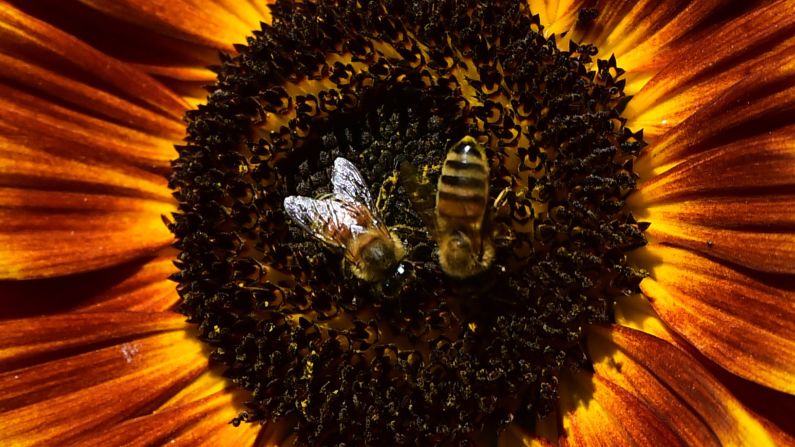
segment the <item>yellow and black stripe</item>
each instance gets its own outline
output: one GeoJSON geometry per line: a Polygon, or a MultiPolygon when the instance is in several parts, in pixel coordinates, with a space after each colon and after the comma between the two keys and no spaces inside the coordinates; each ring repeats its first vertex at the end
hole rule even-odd
{"type": "Polygon", "coordinates": [[[436,208],[437,217],[442,224],[452,220],[457,223],[470,225],[480,223],[485,213],[488,196],[488,166],[484,148],[474,138],[467,136],[451,147],[444,162],[438,184],[436,208]]]}

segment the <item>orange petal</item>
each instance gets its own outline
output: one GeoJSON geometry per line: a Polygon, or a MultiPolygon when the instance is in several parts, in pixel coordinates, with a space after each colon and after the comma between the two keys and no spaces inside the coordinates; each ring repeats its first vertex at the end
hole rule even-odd
{"type": "MultiPolygon", "coordinates": [[[[793,13],[792,3],[785,0],[772,1],[764,5],[756,4],[747,8],[727,8],[723,2],[718,0],[709,0],[694,2],[651,2],[655,12],[641,11],[629,20],[622,18],[622,26],[611,28],[609,40],[621,67],[631,72],[657,70],[669,64],[681,68],[683,75],[690,70],[689,65],[698,65],[703,61],[713,64],[751,48],[770,46],[771,40],[779,40],[787,36],[792,37],[793,13]],[[668,8],[673,16],[663,16],[658,10],[668,8]],[[664,17],[672,17],[664,22],[654,22],[664,17]],[[736,40],[739,34],[743,35],[742,41],[736,40]],[[753,29],[754,33],[747,33],[748,29],[753,29]]],[[[749,58],[756,58],[751,52],[749,58]]]]}
{"type": "Polygon", "coordinates": [[[82,42],[78,39],[42,21],[32,17],[6,3],[1,3],[0,8],[0,50],[11,57],[22,60],[49,71],[87,80],[87,85],[112,87],[107,92],[118,92],[129,101],[145,104],[152,109],[161,112],[166,116],[179,120],[186,109],[185,103],[176,95],[147,75],[118,60],[111,58],[82,42]]]}
{"type": "Polygon", "coordinates": [[[766,284],[758,279],[686,250],[654,244],[648,247],[648,252],[659,259],[659,264],[652,269],[652,276],[641,283],[641,289],[650,299],[653,307],[664,321],[707,357],[726,369],[742,377],[781,391],[795,394],[795,292],[766,284]]]}
{"type": "Polygon", "coordinates": [[[107,164],[114,162],[93,160],[86,156],[63,156],[57,153],[60,148],[79,150],[77,141],[63,141],[45,134],[38,138],[14,136],[20,141],[7,140],[8,134],[1,134],[7,130],[0,121],[0,187],[12,187],[5,190],[17,192],[4,192],[4,196],[14,196],[27,194],[23,188],[30,188],[34,190],[72,191],[87,194],[99,194],[137,197],[159,201],[166,204],[172,204],[174,200],[163,176],[141,170],[131,166],[107,164]]]}
{"type": "Polygon", "coordinates": [[[584,29],[575,28],[573,38],[577,41],[593,43],[600,49],[600,57],[605,58],[613,54],[620,60],[621,66],[629,71],[635,71],[646,62],[653,60],[666,45],[682,36],[692,33],[706,17],[716,12],[720,2],[716,0],[693,2],[678,0],[662,2],[651,0],[634,1],[628,0],[609,0],[595,5],[599,14],[592,24],[584,29]]]}
{"type": "Polygon", "coordinates": [[[769,195],[706,198],[698,200],[690,200],[674,203],[651,206],[635,215],[645,221],[654,222],[662,222],[673,221],[691,225],[738,230],[756,229],[758,231],[783,231],[795,229],[795,195],[777,195],[773,193],[769,195]]]}
{"type": "Polygon", "coordinates": [[[165,77],[181,81],[210,83],[216,80],[216,74],[207,68],[195,67],[170,66],[146,64],[133,64],[142,71],[158,76],[165,77]]]}
{"type": "Polygon", "coordinates": [[[261,429],[259,423],[245,423],[238,427],[231,426],[230,421],[237,416],[241,409],[240,402],[235,402],[234,396],[227,392],[221,391],[200,400],[193,401],[168,410],[129,420],[105,430],[75,439],[72,445],[102,445],[147,446],[155,445],[192,446],[234,446],[253,445],[261,429]]]}
{"type": "MultiPolygon", "coordinates": [[[[87,112],[99,118],[120,122],[125,126],[148,134],[166,138],[169,142],[181,140],[184,134],[184,124],[178,119],[164,116],[93,86],[69,78],[59,73],[42,68],[28,62],[24,59],[0,54],[0,75],[14,84],[35,90],[37,95],[56,97],[78,110],[88,108],[87,112]]],[[[172,151],[163,151],[162,156],[174,156],[172,151]]]]}
{"type": "MultiPolygon", "coordinates": [[[[622,116],[628,119],[627,126],[634,129],[643,128],[645,138],[649,141],[654,141],[669,129],[673,128],[744,79],[748,78],[755,79],[771,67],[788,61],[795,57],[791,41],[776,42],[775,38],[777,28],[772,24],[754,28],[754,33],[748,34],[741,45],[733,45],[738,31],[726,32],[723,27],[718,30],[719,36],[710,34],[709,38],[699,41],[699,51],[685,51],[675,57],[673,61],[644,85],[628,104],[622,116]]],[[[773,21],[794,20],[786,15],[779,15],[773,21]]],[[[741,25],[739,29],[751,29],[741,25]]]]}
{"type": "Polygon", "coordinates": [[[774,445],[773,437],[766,427],[753,414],[746,410],[726,388],[710,374],[706,368],[687,353],[664,341],[639,331],[618,326],[607,328],[594,328],[588,343],[596,373],[626,390],[642,401],[684,440],[686,445],[774,445]]]}
{"type": "Polygon", "coordinates": [[[727,196],[770,195],[791,189],[795,184],[795,126],[788,126],[767,133],[736,141],[707,151],[692,155],[669,170],[659,169],[647,175],[651,179],[641,184],[637,192],[630,197],[629,205],[635,210],[660,203],[713,196],[727,196]]]}
{"type": "MultiPolygon", "coordinates": [[[[768,134],[791,125],[795,111],[795,45],[788,50],[788,57],[769,65],[765,65],[757,72],[751,73],[706,104],[664,135],[649,148],[636,164],[636,169],[645,177],[649,172],[660,173],[691,155],[743,138],[769,140],[768,134]]],[[[787,131],[792,136],[791,126],[787,131]]]]}
{"type": "Polygon", "coordinates": [[[684,445],[678,435],[656,414],[641,400],[599,374],[592,375],[581,374],[576,378],[567,378],[562,381],[561,394],[561,408],[564,413],[563,423],[566,433],[561,440],[561,445],[664,445],[669,446],[684,445]]]}
{"type": "Polygon", "coordinates": [[[79,311],[90,312],[132,311],[151,312],[160,312],[173,309],[180,299],[176,291],[176,284],[167,278],[178,270],[173,266],[174,256],[162,256],[146,263],[132,274],[116,282],[109,288],[81,301],[79,311]]]}
{"type": "MultiPolygon", "coordinates": [[[[254,16],[246,17],[244,21],[237,15],[232,13],[216,2],[203,1],[175,0],[169,2],[122,0],[111,2],[92,0],[81,0],[82,3],[111,16],[128,21],[163,34],[225,50],[233,50],[232,44],[245,42],[245,38],[252,30],[249,24],[256,23],[267,18],[254,16]]],[[[246,11],[240,10],[240,16],[259,12],[252,8],[246,11]]]]}
{"type": "Polygon", "coordinates": [[[134,258],[152,254],[171,243],[173,236],[163,222],[161,216],[176,211],[173,205],[133,198],[99,195],[0,188],[0,278],[10,278],[15,279],[48,277],[92,270],[119,264],[134,258]]]}
{"type": "Polygon", "coordinates": [[[647,236],[653,241],[687,249],[762,272],[795,274],[795,241],[791,232],[743,231],[739,231],[685,224],[677,222],[655,222],[647,231],[647,236]]]}
{"type": "Polygon", "coordinates": [[[92,117],[88,114],[63,107],[48,100],[29,95],[17,89],[0,86],[0,107],[4,111],[0,117],[0,127],[4,128],[3,139],[34,148],[56,151],[58,155],[97,161],[115,165],[136,164],[145,169],[158,169],[162,172],[168,169],[170,160],[177,156],[173,146],[183,132],[172,133],[172,139],[165,139],[107,121],[103,118],[92,117]]]}
{"type": "Polygon", "coordinates": [[[52,357],[64,352],[71,353],[95,349],[98,344],[105,345],[160,332],[171,331],[185,328],[185,316],[172,312],[99,312],[95,313],[68,313],[51,316],[4,321],[0,323],[0,367],[7,371],[11,366],[18,368],[23,364],[28,364],[43,356],[52,357]]]}
{"type": "Polygon", "coordinates": [[[27,368],[0,374],[0,405],[4,410],[0,415],[0,443],[14,445],[61,445],[76,437],[121,423],[126,419],[143,414],[169,395],[195,378],[208,365],[200,343],[185,331],[181,330],[161,334],[27,368]]]}
{"type": "Polygon", "coordinates": [[[126,263],[98,270],[48,278],[24,281],[14,280],[0,280],[0,320],[15,319],[82,311],[96,311],[100,312],[123,311],[160,312],[174,309],[179,300],[173,282],[164,279],[173,269],[171,262],[174,258],[173,249],[167,247],[160,258],[136,259],[126,263]]]}

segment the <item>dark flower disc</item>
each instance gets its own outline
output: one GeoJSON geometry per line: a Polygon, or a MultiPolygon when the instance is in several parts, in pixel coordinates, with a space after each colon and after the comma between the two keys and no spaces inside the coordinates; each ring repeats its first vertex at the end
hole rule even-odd
{"type": "Polygon", "coordinates": [[[628,100],[615,59],[593,61],[594,46],[571,43],[567,52],[542,35],[542,28],[524,1],[404,0],[319,2],[279,1],[273,8],[273,23],[254,33],[234,57],[224,56],[207,103],[188,115],[188,139],[175,162],[171,183],[181,207],[172,224],[180,252],[176,276],[184,313],[198,326],[201,338],[214,348],[212,359],[226,365],[226,376],[250,392],[249,410],[233,422],[286,420],[301,443],[316,445],[465,444],[492,438],[510,421],[528,425],[555,408],[560,372],[590,368],[583,341],[585,325],[610,322],[614,298],[635,292],[644,272],[627,265],[625,253],[644,244],[643,229],[623,207],[636,182],[632,164],[644,144],[641,134],[626,129],[620,113],[628,100]],[[401,162],[409,162],[435,186],[448,147],[468,134],[488,148],[491,200],[506,192],[506,200],[490,217],[494,227],[506,230],[496,240],[496,258],[488,272],[462,281],[448,277],[439,269],[437,245],[397,177],[401,162]],[[317,241],[290,220],[282,205],[286,195],[318,196],[329,192],[331,167],[338,156],[348,159],[362,172],[386,224],[402,239],[408,255],[384,280],[366,284],[351,274],[340,253],[317,241]]]}

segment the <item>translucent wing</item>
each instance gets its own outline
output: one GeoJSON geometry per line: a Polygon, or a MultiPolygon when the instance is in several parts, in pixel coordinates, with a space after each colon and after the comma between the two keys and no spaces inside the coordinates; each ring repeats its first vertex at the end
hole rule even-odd
{"type": "Polygon", "coordinates": [[[344,197],[335,197],[321,200],[300,196],[290,196],[285,198],[284,205],[286,212],[296,223],[313,236],[325,243],[334,247],[347,248],[349,242],[373,226],[373,217],[367,208],[362,205],[344,197]]]}
{"type": "Polygon", "coordinates": [[[348,160],[340,157],[335,160],[331,180],[334,195],[346,197],[362,203],[370,209],[374,209],[374,205],[373,200],[366,183],[360,171],[348,160]]]}

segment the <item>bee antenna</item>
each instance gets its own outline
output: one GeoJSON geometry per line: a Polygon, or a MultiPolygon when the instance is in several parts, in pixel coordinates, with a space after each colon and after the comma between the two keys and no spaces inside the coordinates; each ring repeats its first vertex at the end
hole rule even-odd
{"type": "Polygon", "coordinates": [[[403,164],[403,163],[407,162],[406,157],[404,154],[400,154],[395,157],[393,169],[398,171],[403,164]]]}

